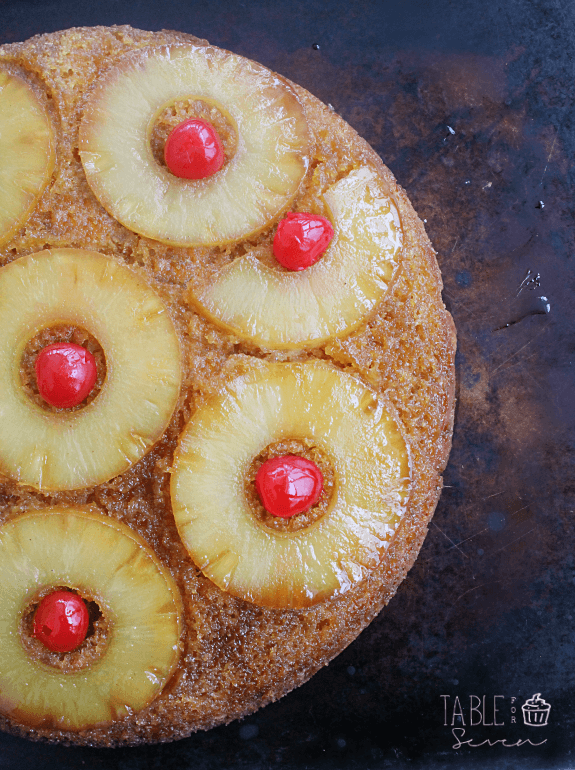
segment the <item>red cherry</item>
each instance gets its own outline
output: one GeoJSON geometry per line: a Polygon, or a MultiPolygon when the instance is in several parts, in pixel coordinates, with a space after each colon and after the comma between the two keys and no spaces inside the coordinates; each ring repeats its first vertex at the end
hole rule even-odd
{"type": "Polygon", "coordinates": [[[294,271],[304,270],[317,262],[328,246],[333,237],[334,231],[331,222],[324,217],[307,213],[296,213],[290,212],[278,225],[273,244],[273,251],[276,258],[284,267],[294,271]]]}
{"type": "Polygon", "coordinates": [[[308,459],[292,455],[284,455],[267,460],[261,466],[256,476],[255,484],[262,503],[267,511],[273,515],[284,518],[288,518],[309,508],[317,502],[323,490],[323,476],[316,464],[308,459]]]}
{"type": "Polygon", "coordinates": [[[89,615],[85,602],[77,595],[68,591],[57,591],[42,598],[34,616],[33,635],[41,641],[50,650],[56,652],[69,652],[77,648],[85,640],[89,622],[89,615]]]}
{"type": "Polygon", "coordinates": [[[218,134],[211,124],[199,119],[190,119],[181,123],[172,130],[165,144],[164,153],[165,162],[172,174],[181,178],[192,179],[201,179],[215,174],[222,166],[224,162],[224,150],[218,134]]]}
{"type": "Polygon", "coordinates": [[[40,394],[44,400],[53,406],[60,408],[68,408],[78,405],[85,399],[92,389],[97,377],[97,369],[94,356],[82,346],[71,343],[58,343],[48,346],[41,350],[36,359],[35,366],[38,387],[40,394]]]}

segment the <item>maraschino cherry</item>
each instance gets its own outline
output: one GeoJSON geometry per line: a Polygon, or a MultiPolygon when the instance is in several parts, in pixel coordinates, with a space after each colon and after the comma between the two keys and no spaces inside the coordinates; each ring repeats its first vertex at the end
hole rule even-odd
{"type": "Polygon", "coordinates": [[[224,149],[218,134],[212,125],[206,121],[198,119],[189,119],[176,126],[169,135],[164,148],[164,156],[166,164],[171,173],[178,177],[188,179],[202,179],[216,173],[222,166],[224,162],[224,149]]]}
{"type": "Polygon", "coordinates": [[[294,271],[301,271],[313,265],[325,251],[333,237],[334,231],[331,222],[324,217],[308,213],[298,213],[290,212],[284,219],[279,222],[273,243],[273,252],[278,262],[288,269],[294,271]]]}
{"type": "Polygon", "coordinates": [[[33,625],[33,635],[37,638],[50,650],[56,652],[69,652],[77,648],[86,638],[89,622],[89,615],[85,602],[77,595],[69,591],[55,591],[42,599],[35,613],[33,625]]]}
{"type": "Polygon", "coordinates": [[[58,408],[68,408],[79,405],[90,393],[95,383],[97,376],[97,369],[94,357],[88,350],[81,346],[73,343],[56,343],[43,348],[36,358],[35,367],[37,382],[40,395],[47,403],[58,408]]]}
{"type": "Polygon", "coordinates": [[[255,480],[256,488],[263,506],[270,514],[283,518],[288,518],[306,510],[316,503],[321,495],[323,488],[323,477],[321,471],[315,463],[303,457],[292,455],[283,455],[265,461],[259,469],[255,480]]]}

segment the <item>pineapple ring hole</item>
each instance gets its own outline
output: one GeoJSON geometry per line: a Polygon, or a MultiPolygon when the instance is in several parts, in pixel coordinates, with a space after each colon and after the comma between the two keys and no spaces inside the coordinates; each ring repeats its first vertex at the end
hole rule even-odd
{"type": "Polygon", "coordinates": [[[246,498],[252,514],[258,523],[275,532],[292,533],[306,528],[316,523],[328,512],[335,488],[335,473],[333,464],[326,452],[313,441],[305,439],[286,439],[269,445],[253,459],[245,476],[244,485],[246,498]],[[324,481],[322,493],[317,503],[307,510],[286,519],[274,516],[265,509],[261,502],[255,486],[255,480],[258,470],[265,461],[272,458],[288,454],[300,456],[312,461],[317,465],[323,476],[324,481]]]}
{"type": "MultiPolygon", "coordinates": [[[[191,96],[173,100],[162,107],[152,120],[149,140],[153,157],[160,167],[167,169],[164,157],[164,149],[168,136],[175,127],[186,120],[195,118],[204,120],[212,124],[218,134],[224,148],[224,167],[235,156],[238,145],[238,133],[232,117],[216,102],[208,99],[191,96]]],[[[197,180],[184,180],[192,183],[197,180]]]]}
{"type": "Polygon", "coordinates": [[[20,365],[20,374],[22,386],[30,400],[46,411],[67,413],[81,409],[91,403],[99,394],[103,386],[106,376],[106,361],[103,349],[95,337],[85,330],[74,325],[61,324],[43,329],[28,341],[23,353],[20,365]],[[42,349],[48,345],[62,342],[70,342],[85,347],[95,358],[97,370],[97,376],[96,381],[90,393],[82,403],[75,407],[63,409],[54,407],[46,402],[39,394],[35,369],[35,361],[42,349]]]}
{"type": "Polygon", "coordinates": [[[96,597],[68,586],[60,585],[56,586],[47,586],[40,590],[28,604],[23,612],[20,624],[20,636],[23,645],[32,660],[52,667],[66,673],[71,673],[90,667],[103,656],[107,648],[111,630],[111,624],[106,615],[102,612],[100,604],[96,597]],[[69,591],[78,595],[85,601],[89,616],[89,623],[86,638],[76,649],[69,652],[55,652],[50,650],[38,639],[33,634],[33,622],[36,609],[44,597],[56,591],[69,591]]]}

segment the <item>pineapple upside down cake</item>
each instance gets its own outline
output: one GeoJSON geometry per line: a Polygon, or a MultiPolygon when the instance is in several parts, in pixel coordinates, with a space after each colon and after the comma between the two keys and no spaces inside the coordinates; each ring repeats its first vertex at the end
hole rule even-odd
{"type": "Polygon", "coordinates": [[[112,746],[171,740],[246,715],[302,683],[352,641],[390,599],[416,558],[437,502],[451,441],[454,403],[454,327],[441,299],[441,278],[433,250],[403,190],[372,149],[336,114],[303,89],[260,65],[185,34],[102,27],[67,30],[0,48],[0,727],[19,735],[81,745],[112,746]]]}

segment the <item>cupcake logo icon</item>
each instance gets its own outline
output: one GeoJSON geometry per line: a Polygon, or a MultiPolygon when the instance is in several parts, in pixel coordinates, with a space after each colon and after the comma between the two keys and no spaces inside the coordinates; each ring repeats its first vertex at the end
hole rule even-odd
{"type": "Polygon", "coordinates": [[[540,693],[536,693],[523,704],[522,708],[524,724],[530,726],[543,726],[547,725],[551,706],[542,699],[540,693]]]}

